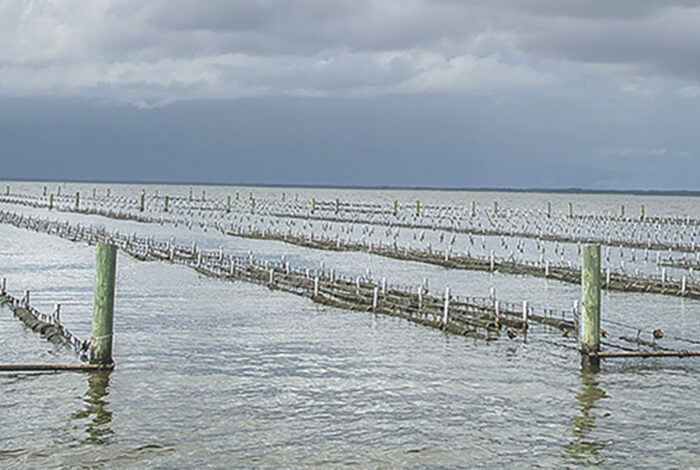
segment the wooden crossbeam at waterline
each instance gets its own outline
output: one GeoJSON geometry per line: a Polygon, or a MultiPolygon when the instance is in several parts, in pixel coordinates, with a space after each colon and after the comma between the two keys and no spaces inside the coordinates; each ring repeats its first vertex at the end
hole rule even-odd
{"type": "Polygon", "coordinates": [[[409,321],[440,329],[451,333],[487,339],[498,338],[502,329],[506,329],[510,338],[524,333],[533,324],[540,324],[553,328],[568,337],[575,337],[575,313],[550,310],[536,310],[526,302],[519,304],[507,303],[492,297],[469,297],[455,296],[447,288],[444,294],[432,292],[425,286],[391,286],[384,280],[378,281],[360,277],[350,278],[337,275],[333,271],[304,269],[291,267],[289,262],[262,260],[250,255],[246,258],[226,253],[222,250],[204,251],[195,246],[177,245],[172,241],[158,241],[151,237],[144,238],[112,232],[85,225],[54,221],[0,210],[0,223],[57,236],[75,242],[112,244],[136,259],[147,261],[157,260],[186,265],[205,275],[226,280],[242,280],[307,297],[316,302],[345,309],[367,311],[403,318],[409,321]]]}

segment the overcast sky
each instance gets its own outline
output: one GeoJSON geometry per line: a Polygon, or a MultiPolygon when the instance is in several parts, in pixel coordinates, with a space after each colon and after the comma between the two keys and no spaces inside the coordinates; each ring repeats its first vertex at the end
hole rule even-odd
{"type": "Polygon", "coordinates": [[[383,186],[700,189],[700,1],[590,0],[208,0],[99,0],[0,0],[0,162],[3,178],[383,186]]]}

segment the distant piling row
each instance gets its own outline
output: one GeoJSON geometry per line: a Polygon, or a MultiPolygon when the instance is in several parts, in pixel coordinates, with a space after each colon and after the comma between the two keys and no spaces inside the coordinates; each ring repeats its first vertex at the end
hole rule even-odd
{"type": "MultiPolygon", "coordinates": [[[[542,260],[538,263],[511,259],[498,259],[492,255],[488,257],[460,254],[456,252],[402,247],[395,244],[362,243],[319,235],[307,237],[268,230],[264,231],[244,230],[240,224],[225,231],[230,235],[249,238],[275,240],[310,248],[339,251],[365,251],[381,256],[442,266],[446,268],[498,272],[505,274],[526,275],[577,284],[581,281],[581,270],[574,266],[542,260]]],[[[622,271],[607,269],[603,284],[603,289],[625,292],[650,293],[696,299],[700,299],[700,284],[691,276],[683,276],[679,279],[672,279],[663,270],[660,276],[651,275],[647,276],[635,275],[622,271]]],[[[69,207],[64,210],[86,214],[103,216],[116,219],[129,220],[146,223],[185,223],[175,218],[153,217],[139,212],[120,211],[95,207],[79,209],[69,207]]],[[[20,203],[29,204],[26,200],[20,203]]],[[[216,227],[222,227],[217,223],[216,227]]]]}
{"type": "MultiPolygon", "coordinates": [[[[343,203],[338,200],[328,201],[318,201],[314,198],[307,204],[254,199],[251,192],[249,215],[256,215],[281,219],[286,218],[337,223],[354,223],[410,229],[435,230],[476,235],[528,238],[554,242],[583,243],[655,250],[671,250],[683,252],[695,252],[697,248],[694,238],[692,242],[681,240],[686,234],[686,228],[700,226],[700,220],[687,217],[652,217],[645,215],[639,219],[607,214],[575,214],[571,204],[566,218],[556,218],[545,213],[544,218],[538,219],[536,211],[503,210],[494,203],[494,213],[483,212],[481,218],[469,213],[469,209],[446,206],[428,206],[416,201],[415,214],[411,217],[399,214],[397,204],[384,208],[381,204],[361,203],[343,203]],[[681,227],[673,232],[675,239],[658,239],[658,234],[665,232],[659,228],[665,224],[670,231],[676,224],[681,227]],[[633,229],[645,226],[644,231],[633,229]]],[[[214,217],[233,213],[248,214],[246,203],[236,201],[233,208],[229,197],[224,200],[204,199],[195,200],[172,196],[166,209],[158,196],[151,198],[150,211],[167,214],[197,211],[214,217]]],[[[61,197],[60,209],[90,214],[114,210],[106,206],[121,207],[120,213],[129,212],[146,213],[146,203],[143,192],[137,199],[124,197],[103,198],[81,201],[81,207],[77,208],[61,197]]],[[[0,201],[37,207],[59,206],[57,201],[50,201],[51,197],[10,194],[0,197],[0,201]]]]}

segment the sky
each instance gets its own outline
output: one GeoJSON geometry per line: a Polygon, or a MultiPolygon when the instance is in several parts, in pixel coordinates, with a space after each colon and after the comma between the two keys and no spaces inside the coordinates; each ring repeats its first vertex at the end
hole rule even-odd
{"type": "Polygon", "coordinates": [[[0,173],[4,179],[302,185],[476,188],[700,189],[700,59],[700,1],[601,0],[207,0],[0,0],[0,173]]]}

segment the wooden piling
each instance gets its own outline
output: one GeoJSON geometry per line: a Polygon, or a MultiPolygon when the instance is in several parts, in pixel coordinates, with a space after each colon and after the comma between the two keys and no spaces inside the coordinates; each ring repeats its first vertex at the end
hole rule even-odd
{"type": "Polygon", "coordinates": [[[164,212],[168,212],[168,207],[169,197],[170,196],[166,195],[164,197],[164,212]]]}
{"type": "Polygon", "coordinates": [[[141,212],[143,212],[145,207],[145,190],[142,190],[140,197],[140,201],[139,210],[141,212]]]}
{"type": "Polygon", "coordinates": [[[227,195],[226,204],[225,209],[226,213],[230,213],[231,207],[231,194],[227,195]]]}
{"type": "Polygon", "coordinates": [[[620,207],[620,217],[624,217],[625,215],[625,207],[626,206],[622,205],[620,207]]]}
{"type": "Polygon", "coordinates": [[[338,198],[336,198],[335,203],[334,213],[337,215],[339,213],[340,203],[338,198]]]}
{"type": "Polygon", "coordinates": [[[416,200],[415,205],[415,216],[418,217],[419,217],[420,211],[420,201],[418,200],[416,200]]]}
{"type": "Polygon", "coordinates": [[[546,214],[547,218],[551,218],[551,202],[547,202],[546,214]]]}
{"type": "Polygon", "coordinates": [[[395,199],[393,202],[393,216],[396,217],[398,213],[398,200],[395,199]]]}
{"type": "Polygon", "coordinates": [[[104,243],[97,243],[95,251],[95,270],[94,297],[92,317],[92,326],[90,344],[90,364],[109,364],[113,363],[112,357],[114,294],[115,290],[116,258],[117,251],[116,246],[104,243]]]}
{"type": "Polygon", "coordinates": [[[581,316],[581,342],[582,366],[594,368],[599,367],[599,357],[588,353],[598,353],[600,349],[600,283],[601,279],[600,262],[600,246],[589,244],[582,248],[581,293],[581,305],[582,309],[581,316]]]}
{"type": "Polygon", "coordinates": [[[54,195],[52,192],[49,196],[49,201],[48,210],[52,210],[53,209],[54,199],[54,195]]]}
{"type": "Polygon", "coordinates": [[[314,214],[315,210],[315,205],[316,205],[314,196],[313,198],[312,196],[311,200],[310,213],[313,214],[314,214]]]}
{"type": "Polygon", "coordinates": [[[498,205],[497,201],[494,201],[493,208],[493,214],[494,216],[497,215],[498,209],[498,205]]]}
{"type": "Polygon", "coordinates": [[[644,220],[645,218],[645,207],[646,206],[642,205],[640,207],[640,220],[644,220]]]}
{"type": "Polygon", "coordinates": [[[77,211],[79,210],[80,198],[80,193],[78,192],[76,192],[75,197],[75,210],[77,211]]]}
{"type": "Polygon", "coordinates": [[[573,217],[573,206],[572,202],[569,202],[568,205],[568,217],[571,218],[573,217]]]}
{"type": "Polygon", "coordinates": [[[471,217],[474,217],[476,214],[476,201],[472,201],[471,206],[471,217]]]}

